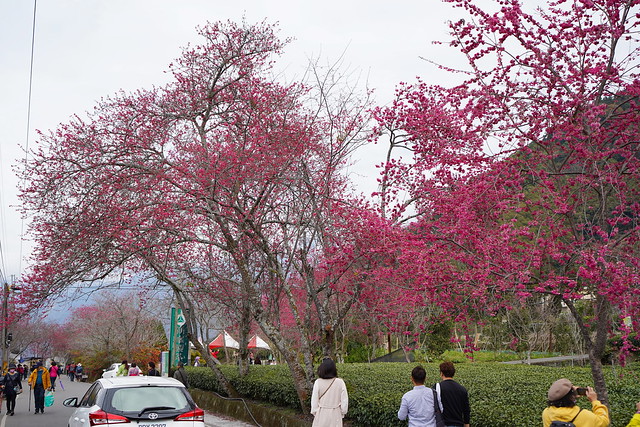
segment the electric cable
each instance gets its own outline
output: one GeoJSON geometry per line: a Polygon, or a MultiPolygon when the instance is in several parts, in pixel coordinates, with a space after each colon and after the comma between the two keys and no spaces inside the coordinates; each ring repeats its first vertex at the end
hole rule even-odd
{"type": "Polygon", "coordinates": [[[252,419],[256,426],[261,427],[263,427],[257,421],[250,410],[247,404],[246,403],[245,399],[241,398],[236,398],[226,397],[221,395],[214,391],[211,391],[220,398],[225,400],[236,401],[242,401],[244,405],[247,412],[252,419]]]}
{"type": "MultiPolygon", "coordinates": [[[[5,284],[6,280],[4,274],[6,270],[6,254],[4,249],[6,240],[6,214],[4,196],[5,192],[4,190],[5,186],[4,179],[4,171],[2,167],[0,167],[0,187],[3,191],[0,191],[0,222],[1,226],[0,231],[0,281],[5,284]]],[[[0,165],[5,165],[6,163],[4,161],[1,148],[2,144],[0,144],[0,165]]]]}
{"type": "MultiPolygon", "coordinates": [[[[32,95],[33,72],[35,39],[36,23],[37,0],[34,0],[32,28],[31,53],[30,58],[29,84],[28,97],[27,119],[26,130],[25,156],[24,160],[25,174],[26,177],[26,172],[29,149],[29,143],[31,111],[32,95]]],[[[20,237],[18,268],[18,272],[21,272],[22,268],[23,239],[24,231],[24,215],[21,216],[20,237]]]]}

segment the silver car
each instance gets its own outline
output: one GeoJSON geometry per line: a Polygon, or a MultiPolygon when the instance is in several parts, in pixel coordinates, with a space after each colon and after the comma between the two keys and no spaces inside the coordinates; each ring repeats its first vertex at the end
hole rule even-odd
{"type": "Polygon", "coordinates": [[[130,376],[126,377],[102,378],[93,383],[81,399],[74,397],[66,399],[63,404],[68,407],[76,408],[68,422],[68,427],[86,427],[126,423],[127,426],[150,427],[204,427],[204,411],[197,407],[189,393],[182,383],[172,378],[140,376],[130,376]]]}

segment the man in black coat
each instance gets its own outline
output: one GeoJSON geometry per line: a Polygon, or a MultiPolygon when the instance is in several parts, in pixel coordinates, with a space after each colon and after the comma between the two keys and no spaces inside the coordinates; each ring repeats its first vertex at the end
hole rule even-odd
{"type": "Polygon", "coordinates": [[[470,408],[468,394],[467,390],[461,385],[452,379],[455,374],[455,368],[452,362],[444,362],[440,364],[440,373],[442,381],[436,384],[436,390],[440,406],[442,410],[444,423],[448,427],[469,427],[470,419],[470,408]]]}

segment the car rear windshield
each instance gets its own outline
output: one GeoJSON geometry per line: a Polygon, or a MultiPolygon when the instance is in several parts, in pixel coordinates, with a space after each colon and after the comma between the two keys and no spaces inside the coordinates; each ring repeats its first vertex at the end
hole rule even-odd
{"type": "Polygon", "coordinates": [[[164,412],[182,412],[190,409],[190,403],[182,389],[178,387],[148,386],[140,386],[142,387],[120,388],[114,390],[110,402],[111,410],[115,412],[139,414],[146,409],[159,413],[164,412]]]}

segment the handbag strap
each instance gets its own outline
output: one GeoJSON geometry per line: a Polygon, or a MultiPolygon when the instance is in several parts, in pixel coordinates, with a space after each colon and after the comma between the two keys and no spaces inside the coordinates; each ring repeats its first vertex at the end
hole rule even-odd
{"type": "Polygon", "coordinates": [[[438,381],[438,383],[436,383],[436,387],[435,387],[438,404],[441,411],[442,413],[443,409],[443,406],[441,398],[441,385],[438,381]]]}
{"type": "Polygon", "coordinates": [[[441,413],[441,411],[438,402],[438,396],[435,390],[433,389],[431,389],[433,393],[434,397],[434,409],[436,413],[441,413]]]}
{"type": "Polygon", "coordinates": [[[435,424],[433,424],[437,427],[445,427],[445,425],[442,412],[438,403],[438,395],[434,389],[431,389],[433,393],[434,401],[434,412],[435,424]]]}
{"type": "Polygon", "coordinates": [[[318,400],[320,400],[326,393],[331,387],[335,381],[336,380],[335,376],[332,381],[325,391],[319,396],[318,400]]]}
{"type": "Polygon", "coordinates": [[[575,422],[574,421],[580,413],[581,412],[583,408],[580,408],[580,410],[578,412],[573,418],[570,422],[571,423],[575,422]]]}

